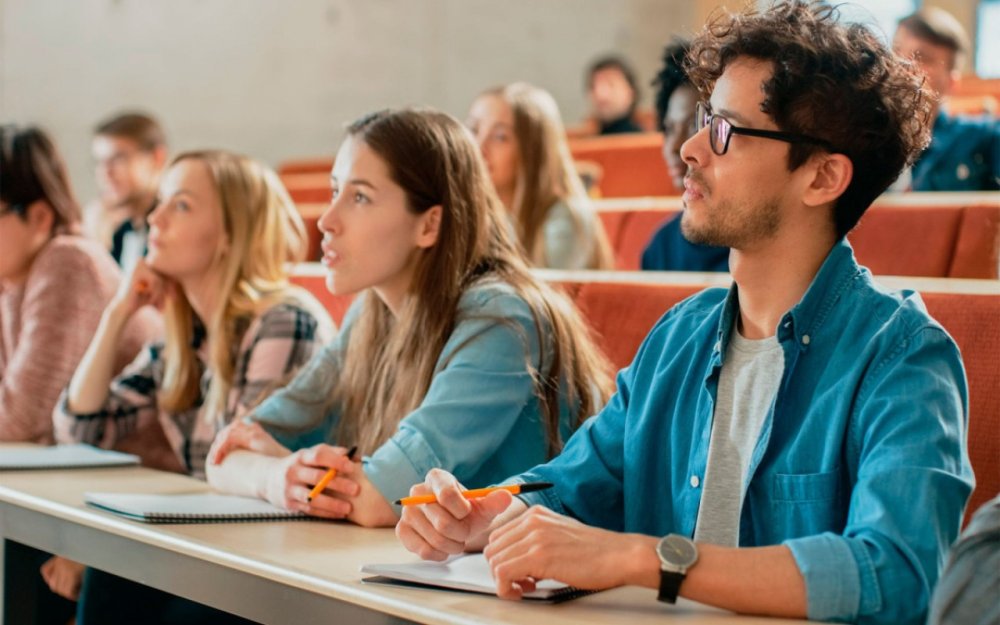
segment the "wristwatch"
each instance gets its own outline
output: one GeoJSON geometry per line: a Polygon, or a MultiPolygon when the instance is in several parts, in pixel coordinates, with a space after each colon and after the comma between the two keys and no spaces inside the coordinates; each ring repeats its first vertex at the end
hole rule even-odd
{"type": "Polygon", "coordinates": [[[696,544],[687,537],[677,534],[669,534],[661,539],[657,545],[656,551],[661,563],[661,574],[658,600],[673,604],[677,598],[681,584],[685,578],[688,570],[694,565],[698,558],[698,552],[696,544]]]}

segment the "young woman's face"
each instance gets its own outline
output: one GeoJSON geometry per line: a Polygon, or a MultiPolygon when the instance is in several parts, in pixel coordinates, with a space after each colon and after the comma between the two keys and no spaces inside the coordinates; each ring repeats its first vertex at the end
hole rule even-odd
{"type": "Polygon", "coordinates": [[[228,246],[223,220],[221,201],[207,165],[197,159],[187,158],[168,168],[160,187],[160,194],[157,206],[148,219],[150,225],[147,262],[154,270],[179,281],[206,273],[217,263],[228,246]]]}
{"type": "Polygon", "coordinates": [[[330,205],[320,218],[318,225],[323,234],[322,261],[327,270],[326,286],[334,294],[354,293],[372,287],[392,310],[396,310],[409,289],[420,251],[436,244],[441,207],[434,207],[422,214],[414,214],[408,208],[405,190],[391,179],[387,163],[362,140],[348,136],[338,152],[331,175],[332,199],[330,205]]]}
{"type": "Polygon", "coordinates": [[[467,125],[476,139],[488,168],[490,176],[494,186],[501,197],[510,197],[517,183],[520,166],[520,148],[514,132],[514,115],[510,106],[500,96],[484,95],[475,100],[470,110],[467,125]]]}

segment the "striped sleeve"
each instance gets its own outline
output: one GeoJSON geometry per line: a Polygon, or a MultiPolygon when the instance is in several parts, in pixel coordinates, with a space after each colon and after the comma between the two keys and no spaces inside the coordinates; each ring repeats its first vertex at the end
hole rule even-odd
{"type": "Polygon", "coordinates": [[[233,382],[227,404],[226,422],[244,416],[277,389],[286,385],[300,368],[321,348],[324,338],[319,322],[313,314],[296,304],[281,304],[272,308],[263,315],[249,328],[236,361],[233,382]]]}
{"type": "Polygon", "coordinates": [[[61,396],[53,416],[57,442],[81,442],[109,448],[125,437],[158,420],[157,392],[162,378],[162,343],[149,344],[112,382],[105,403],[99,410],[89,413],[76,413],[68,409],[67,390],[61,396]]]}

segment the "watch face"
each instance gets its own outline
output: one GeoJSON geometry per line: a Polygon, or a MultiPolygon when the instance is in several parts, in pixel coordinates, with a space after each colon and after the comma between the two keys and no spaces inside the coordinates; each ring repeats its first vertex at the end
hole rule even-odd
{"type": "Polygon", "coordinates": [[[691,540],[679,535],[671,534],[661,540],[657,547],[659,556],[663,562],[679,568],[686,568],[692,565],[697,559],[697,549],[695,545],[691,540]]]}

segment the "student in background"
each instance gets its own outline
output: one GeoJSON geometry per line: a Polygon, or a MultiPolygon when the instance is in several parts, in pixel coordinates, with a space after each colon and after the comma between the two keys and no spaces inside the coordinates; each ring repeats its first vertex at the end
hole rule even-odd
{"type": "Polygon", "coordinates": [[[931,602],[928,625],[994,625],[1000,621],[1000,531],[1000,494],[985,503],[975,512],[968,525],[951,549],[931,602]]]}
{"type": "Polygon", "coordinates": [[[635,117],[636,110],[640,96],[638,85],[634,71],[622,58],[615,56],[609,56],[598,59],[590,66],[587,73],[587,93],[591,108],[591,116],[597,121],[599,134],[604,135],[643,132],[643,129],[635,117]]]}
{"type": "MultiPolygon", "coordinates": [[[[274,173],[251,159],[220,151],[187,152],[174,159],[161,181],[159,203],[149,217],[149,252],[105,310],[96,333],[54,416],[58,439],[106,446],[149,423],[159,423],[168,437],[176,469],[204,478],[204,459],[217,432],[234,419],[242,417],[270,393],[287,382],[318,348],[332,337],[332,323],[320,304],[307,292],[290,284],[287,263],[300,261],[305,251],[304,227],[296,209],[274,173]],[[150,305],[165,307],[166,340],[148,345],[121,374],[114,378],[110,359],[126,321],[150,305]]],[[[197,611],[190,603],[89,568],[83,583],[78,623],[151,622],[138,614],[170,613],[177,605],[197,611]]]]}
{"type": "Polygon", "coordinates": [[[515,83],[482,92],[472,104],[467,123],[478,143],[495,189],[514,222],[514,228],[532,263],[536,266],[563,269],[612,269],[614,262],[604,229],[586,194],[572,161],[557,104],[548,92],[525,83],[515,83]]]}
{"type": "Polygon", "coordinates": [[[462,498],[460,481],[436,470],[412,494],[434,493],[439,503],[405,508],[396,533],[410,550],[437,561],[462,550],[484,548],[501,596],[515,600],[544,578],[587,589],[635,585],[659,590],[659,599],[672,603],[679,596],[738,612],[865,624],[922,625],[947,547],[956,536],[974,480],[966,449],[968,393],[959,349],[913,291],[888,292],[857,264],[844,236],[928,140],[929,97],[914,69],[894,56],[866,27],[842,25],[836,9],[822,3],[797,1],[715,18],[692,43],[690,75],[705,101],[699,108],[698,131],[681,149],[687,166],[683,231],[694,240],[732,247],[733,288],[707,290],[674,307],[654,326],[631,365],[619,374],[616,394],[602,412],[579,428],[558,457],[511,480],[551,482],[555,487],[513,499],[505,490],[473,502],[462,498]],[[829,111],[839,111],[843,123],[830,123],[829,111]]]}
{"type": "MultiPolygon", "coordinates": [[[[675,188],[683,189],[687,165],[680,154],[681,147],[695,132],[695,111],[699,96],[687,76],[683,64],[690,45],[681,40],[669,46],[664,51],[662,68],[653,84],[658,87],[655,104],[659,127],[664,136],[663,147],[663,157],[675,188]]],[[[642,255],[640,267],[644,270],[675,271],[728,271],[729,261],[729,248],[691,243],[682,235],[681,228],[682,215],[678,214],[659,228],[647,245],[642,255]]]]}
{"type": "MultiPolygon", "coordinates": [[[[118,287],[121,273],[101,246],[80,236],[80,210],[70,188],[63,161],[49,137],[37,128],[0,127],[0,441],[24,441],[45,444],[53,443],[52,413],[62,389],[66,386],[98,326],[101,314],[118,287]]],[[[116,371],[135,357],[143,343],[154,338],[159,332],[158,314],[150,310],[123,327],[119,340],[108,354],[108,367],[116,371]]]]}
{"type": "Polygon", "coordinates": [[[286,381],[332,334],[332,324],[322,306],[306,291],[289,283],[287,263],[300,261],[305,247],[304,227],[296,209],[274,173],[251,159],[220,151],[187,152],[174,159],[161,182],[159,203],[150,216],[149,256],[139,260],[130,278],[104,311],[100,325],[54,416],[58,439],[107,446],[146,422],[161,422],[172,445],[178,469],[204,478],[204,458],[217,432],[229,422],[247,413],[258,401],[286,381]],[[146,306],[164,306],[166,340],[148,345],[119,377],[113,377],[109,359],[127,321],[146,306]]]}
{"type": "Polygon", "coordinates": [[[365,526],[392,526],[399,516],[393,504],[433,466],[461,473],[469,483],[489,485],[516,467],[526,468],[555,454],[577,425],[601,405],[609,392],[608,367],[571,302],[530,274],[468,130],[451,117],[434,111],[401,110],[373,113],[351,124],[332,171],[333,201],[319,221],[329,290],[337,294],[358,293],[337,339],[320,353],[291,384],[219,435],[207,472],[213,487],[238,494],[262,497],[281,507],[327,518],[344,518],[365,526]],[[339,472],[326,491],[308,502],[309,491],[331,467],[339,472]],[[345,448],[356,444],[365,459],[358,465],[345,458],[345,448]],[[323,444],[300,448],[321,440],[335,441],[340,447],[323,444]]]}
{"type": "MultiPolygon", "coordinates": [[[[119,269],[101,245],[80,236],[80,209],[70,187],[63,160],[49,137],[41,129],[0,126],[0,442],[23,441],[50,445],[53,441],[52,413],[60,393],[70,379],[98,325],[102,311],[112,297],[120,281],[119,269]]],[[[41,575],[34,579],[7,580],[13,596],[17,596],[22,609],[32,607],[36,623],[66,623],[74,609],[70,602],[52,595],[41,575]]],[[[138,353],[143,343],[158,335],[160,326],[156,311],[147,311],[130,321],[109,357],[109,366],[116,372],[138,353]]],[[[6,557],[32,561],[38,566],[51,559],[48,554],[14,543],[8,543],[6,557]]],[[[69,584],[60,595],[73,598],[76,590],[69,584]]],[[[132,442],[143,447],[151,442],[133,438],[132,442]]]]}
{"type": "Polygon", "coordinates": [[[993,118],[978,119],[948,115],[942,108],[942,101],[952,93],[960,79],[960,69],[970,48],[968,36],[958,21],[941,8],[925,7],[900,21],[892,43],[896,53],[905,58],[914,61],[926,77],[928,85],[935,94],[932,122],[932,139],[930,145],[910,169],[908,185],[904,176],[900,182],[904,190],[923,191],[983,191],[1000,189],[1000,124],[993,118]]]}
{"type": "Polygon", "coordinates": [[[124,113],[106,120],[96,127],[91,149],[96,165],[96,176],[101,196],[86,207],[84,218],[84,232],[90,237],[108,246],[115,261],[128,273],[145,252],[148,229],[146,218],[156,205],[156,194],[160,176],[167,162],[167,147],[164,132],[156,120],[142,113],[124,113]]]}

